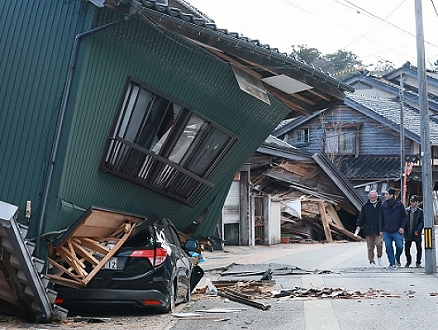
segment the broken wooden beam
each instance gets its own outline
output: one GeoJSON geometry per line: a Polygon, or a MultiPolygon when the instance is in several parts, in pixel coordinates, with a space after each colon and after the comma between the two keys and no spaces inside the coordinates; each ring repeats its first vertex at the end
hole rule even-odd
{"type": "Polygon", "coordinates": [[[325,208],[324,203],[323,201],[318,201],[319,210],[320,210],[321,219],[323,226],[326,239],[326,241],[330,243],[333,242],[333,241],[330,228],[329,220],[327,216],[325,208]]]}
{"type": "Polygon", "coordinates": [[[271,307],[269,304],[265,304],[260,302],[257,302],[241,296],[240,294],[236,292],[231,290],[227,290],[227,292],[225,292],[218,290],[217,293],[219,296],[227,298],[233,301],[237,302],[253,307],[263,310],[267,310],[271,307]]]}

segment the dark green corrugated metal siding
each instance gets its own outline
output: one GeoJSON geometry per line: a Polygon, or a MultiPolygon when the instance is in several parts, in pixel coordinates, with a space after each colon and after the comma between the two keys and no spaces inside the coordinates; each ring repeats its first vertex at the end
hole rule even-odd
{"type": "MultiPolygon", "coordinates": [[[[80,45],[85,59],[77,70],[76,83],[70,99],[77,101],[68,108],[74,114],[71,118],[71,129],[68,136],[68,148],[64,148],[65,158],[62,170],[56,174],[59,185],[58,197],[86,208],[93,204],[147,215],[152,212],[171,218],[180,227],[186,227],[211,203],[215,196],[208,196],[192,209],[111,175],[98,170],[106,138],[109,133],[128,76],[135,78],[208,117],[238,136],[238,140],[226,159],[226,166],[220,166],[209,178],[217,187],[214,194],[220,194],[230,184],[234,174],[286,114],[288,109],[275,102],[270,106],[241,91],[229,66],[202,50],[168,33],[152,27],[142,21],[133,18],[128,22],[89,38],[80,45]]],[[[98,12],[106,14],[97,18],[97,25],[113,20],[112,11],[106,9],[98,12]]],[[[63,220],[51,217],[47,230],[64,226],[63,220]]]]}
{"type": "MultiPolygon", "coordinates": [[[[77,30],[81,30],[85,20],[85,5],[83,1],[35,1],[13,0],[15,1],[0,1],[0,70],[1,74],[0,83],[0,199],[17,205],[23,210],[27,200],[32,200],[33,212],[31,223],[35,219],[51,146],[51,142],[72,43],[77,30]]],[[[24,212],[20,212],[20,220],[24,220],[24,212]]]]}

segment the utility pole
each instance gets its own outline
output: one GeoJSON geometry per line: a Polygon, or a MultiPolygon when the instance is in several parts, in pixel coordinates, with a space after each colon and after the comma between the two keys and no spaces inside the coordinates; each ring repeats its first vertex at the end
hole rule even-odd
{"type": "Polygon", "coordinates": [[[406,173],[405,169],[406,165],[405,159],[404,128],[404,80],[403,71],[400,75],[400,158],[401,162],[400,167],[400,190],[401,202],[406,206],[405,202],[406,198],[406,173]]]}
{"type": "Polygon", "coordinates": [[[425,271],[427,273],[436,273],[436,254],[435,241],[434,220],[432,194],[432,171],[431,156],[430,133],[426,78],[425,59],[424,40],[422,10],[422,4],[421,0],[415,0],[416,28],[417,54],[417,73],[419,100],[421,139],[421,153],[422,175],[423,204],[424,218],[425,271]]]}

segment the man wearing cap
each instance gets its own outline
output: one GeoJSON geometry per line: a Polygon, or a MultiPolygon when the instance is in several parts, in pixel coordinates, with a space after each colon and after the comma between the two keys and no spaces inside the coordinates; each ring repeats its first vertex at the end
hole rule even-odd
{"type": "Polygon", "coordinates": [[[383,235],[389,264],[388,269],[396,268],[401,266],[400,257],[403,251],[403,240],[404,228],[406,227],[407,217],[406,210],[401,201],[395,198],[396,191],[394,187],[389,187],[385,193],[385,200],[381,206],[379,220],[379,230],[381,235],[383,235]],[[395,254],[394,251],[393,243],[395,243],[395,254]]]}
{"type": "Polygon", "coordinates": [[[410,206],[406,209],[407,215],[408,220],[406,225],[404,234],[405,242],[405,247],[406,263],[405,267],[409,267],[412,260],[410,252],[411,246],[413,241],[415,242],[417,251],[416,258],[416,267],[421,267],[422,247],[422,241],[421,236],[424,225],[424,217],[423,210],[418,207],[418,195],[412,195],[410,199],[410,206]]]}

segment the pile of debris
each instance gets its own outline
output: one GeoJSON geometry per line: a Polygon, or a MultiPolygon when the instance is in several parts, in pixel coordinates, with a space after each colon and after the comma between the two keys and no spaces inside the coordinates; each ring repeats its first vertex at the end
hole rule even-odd
{"type": "Polygon", "coordinates": [[[274,289],[275,285],[275,281],[267,280],[258,280],[242,281],[224,280],[212,281],[208,283],[205,287],[199,286],[193,294],[201,294],[203,295],[208,294],[212,296],[218,296],[237,302],[260,309],[265,310],[269,309],[271,305],[260,302],[255,299],[267,299],[272,297],[271,293],[274,289]]]}
{"type": "Polygon", "coordinates": [[[391,297],[400,298],[400,295],[394,295],[384,290],[379,290],[370,288],[366,291],[348,291],[342,288],[333,288],[325,287],[320,289],[316,288],[306,288],[296,287],[292,289],[284,289],[279,292],[272,292],[272,297],[278,298],[283,297],[301,298],[301,297],[324,298],[354,299],[374,299],[380,297],[391,297]]]}
{"type": "Polygon", "coordinates": [[[323,198],[319,198],[309,195],[303,195],[299,192],[293,192],[282,196],[281,230],[282,234],[290,236],[290,242],[294,243],[299,242],[307,242],[315,240],[315,235],[311,235],[315,232],[320,239],[315,241],[323,240],[327,242],[332,242],[335,240],[359,241],[363,240],[360,236],[356,236],[350,231],[345,228],[336,211],[332,203],[323,198]]]}
{"type": "MultiPolygon", "coordinates": [[[[279,291],[275,291],[275,281],[269,280],[232,281],[222,280],[210,282],[214,287],[214,293],[208,286],[202,287],[198,287],[194,293],[194,299],[196,299],[196,295],[203,295],[207,294],[212,297],[221,297],[246,305],[263,310],[269,309],[272,305],[259,301],[275,298],[288,298],[337,299],[366,299],[389,298],[401,298],[401,294],[393,294],[385,290],[370,288],[365,291],[356,290],[354,291],[349,291],[343,288],[332,288],[328,287],[320,288],[311,288],[295,287],[291,289],[283,289],[279,291]]],[[[413,296],[414,292],[410,291],[409,297],[413,296]]]]}

